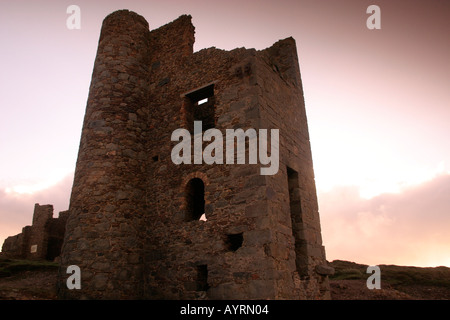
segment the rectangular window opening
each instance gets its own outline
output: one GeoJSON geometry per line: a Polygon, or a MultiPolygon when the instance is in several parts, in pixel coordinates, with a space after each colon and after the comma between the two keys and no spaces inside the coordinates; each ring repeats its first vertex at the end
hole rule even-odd
{"type": "Polygon", "coordinates": [[[195,291],[206,291],[209,289],[208,280],[208,270],[207,265],[198,265],[197,268],[197,280],[196,278],[197,286],[197,290],[195,291]]]}
{"type": "Polygon", "coordinates": [[[308,276],[308,265],[309,261],[307,251],[307,244],[305,239],[304,230],[301,202],[301,198],[299,184],[299,180],[298,173],[294,170],[288,167],[287,168],[287,172],[289,195],[289,203],[292,227],[292,231],[295,241],[296,267],[297,271],[300,276],[308,276]]]}
{"type": "Polygon", "coordinates": [[[202,130],[205,131],[212,128],[215,128],[215,107],[214,88],[214,84],[211,84],[204,87],[195,90],[185,94],[184,97],[185,121],[188,129],[193,134],[194,121],[202,121],[202,130]]]}

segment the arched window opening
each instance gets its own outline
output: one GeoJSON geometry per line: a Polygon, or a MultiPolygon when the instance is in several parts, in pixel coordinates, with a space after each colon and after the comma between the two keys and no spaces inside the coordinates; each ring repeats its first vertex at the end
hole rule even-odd
{"type": "MultiPolygon", "coordinates": [[[[193,178],[187,183],[186,188],[186,221],[200,220],[200,218],[204,215],[205,211],[205,201],[204,197],[205,191],[204,184],[202,180],[198,178],[193,178]]],[[[202,220],[206,221],[206,216],[202,220]]]]}

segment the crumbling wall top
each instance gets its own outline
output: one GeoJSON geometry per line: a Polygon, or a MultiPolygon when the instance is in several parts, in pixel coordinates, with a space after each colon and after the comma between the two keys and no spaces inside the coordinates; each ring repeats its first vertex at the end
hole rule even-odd
{"type": "Polygon", "coordinates": [[[135,24],[141,24],[147,28],[148,29],[149,28],[149,24],[145,18],[135,12],[124,9],[122,10],[118,10],[108,15],[103,21],[103,25],[112,25],[120,23],[122,24],[127,21],[132,22],[135,24]]]}
{"type": "Polygon", "coordinates": [[[53,216],[53,205],[48,204],[46,205],[39,205],[39,203],[36,203],[34,209],[32,225],[35,227],[40,226],[38,227],[43,227],[53,216]]]}

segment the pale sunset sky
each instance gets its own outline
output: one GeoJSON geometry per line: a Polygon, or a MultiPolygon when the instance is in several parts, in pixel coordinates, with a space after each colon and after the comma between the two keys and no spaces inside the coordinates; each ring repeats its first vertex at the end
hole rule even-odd
{"type": "Polygon", "coordinates": [[[143,16],[154,30],[184,14],[191,14],[196,29],[194,50],[211,47],[229,50],[239,47],[263,49],[282,39],[292,36],[296,40],[312,148],[323,240],[328,260],[342,259],[368,264],[390,264],[424,266],[450,265],[450,0],[367,0],[189,1],[141,1],[29,0],[5,1],[0,2],[0,153],[0,246],[6,237],[20,233],[23,226],[31,224],[34,204],[54,204],[55,216],[68,206],[88,92],[102,21],[110,13],[119,9],[129,9],[143,16]],[[81,29],[69,30],[66,25],[68,5],[78,5],[81,10],[81,29]],[[381,8],[381,30],[369,30],[365,24],[370,15],[365,11],[372,4],[381,8]]]}

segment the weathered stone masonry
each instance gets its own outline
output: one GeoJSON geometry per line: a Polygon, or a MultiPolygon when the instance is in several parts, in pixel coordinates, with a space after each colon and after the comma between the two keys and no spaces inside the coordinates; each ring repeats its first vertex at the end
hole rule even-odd
{"type": "Polygon", "coordinates": [[[32,226],[25,226],[19,234],[7,238],[2,247],[2,254],[7,257],[13,258],[37,260],[53,260],[60,255],[60,252],[63,241],[65,230],[65,226],[68,215],[68,211],[60,212],[58,218],[53,218],[53,205],[43,205],[35,204],[32,223],[32,226]]]}
{"type": "Polygon", "coordinates": [[[85,115],[61,260],[60,298],[147,299],[320,299],[329,297],[328,279],[324,273],[325,253],[322,244],[310,144],[295,41],[291,38],[279,41],[269,48],[261,51],[241,48],[229,51],[210,48],[193,53],[194,31],[190,16],[183,16],[151,32],[145,19],[133,12],[121,10],[106,17],[102,26],[85,115]],[[178,128],[192,129],[194,120],[203,120],[204,129],[214,127],[225,133],[225,129],[280,129],[280,171],[272,176],[260,176],[260,164],[174,165],[170,155],[175,142],[171,142],[171,133],[178,128]],[[65,289],[66,267],[75,264],[81,268],[82,290],[65,289]],[[206,98],[207,103],[199,105],[198,101],[206,98]],[[204,212],[207,220],[199,219],[204,212]]]}

